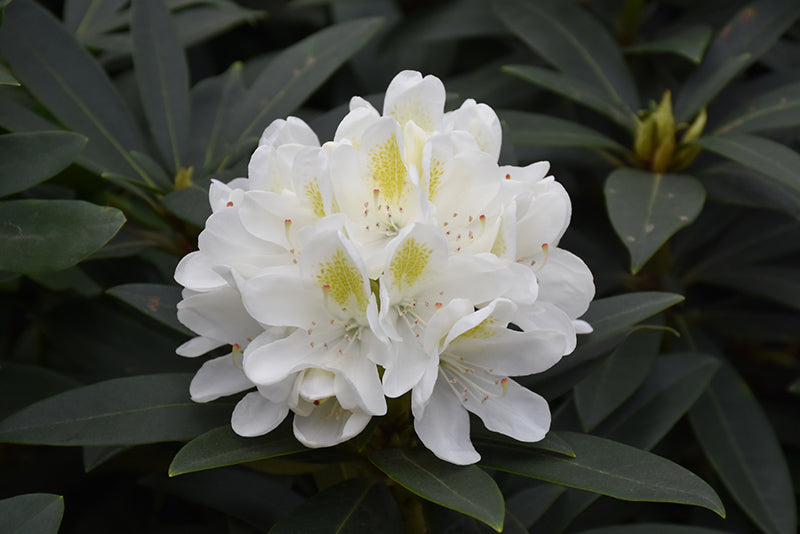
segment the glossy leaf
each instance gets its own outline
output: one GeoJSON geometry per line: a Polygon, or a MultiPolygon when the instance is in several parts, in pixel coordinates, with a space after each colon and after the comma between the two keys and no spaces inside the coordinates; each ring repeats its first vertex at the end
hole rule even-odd
{"type": "Polygon", "coordinates": [[[132,447],[124,446],[84,446],[82,449],[82,455],[84,471],[88,473],[112,458],[130,449],[132,447]]]}
{"type": "Polygon", "coordinates": [[[722,125],[715,129],[715,134],[727,134],[733,131],[740,134],[758,132],[792,127],[800,125],[800,83],[793,83],[754,98],[732,112],[722,121],[722,125]]]}
{"type": "Polygon", "coordinates": [[[36,401],[79,386],[80,383],[68,377],[42,367],[18,364],[9,362],[1,362],[0,367],[0,420],[36,401]]]}
{"type": "Polygon", "coordinates": [[[384,449],[369,455],[370,461],[393,480],[413,493],[440,505],[460,512],[475,518],[487,524],[499,532],[503,527],[504,510],[503,497],[492,478],[476,466],[459,466],[440,460],[427,451],[419,449],[384,449]]]}
{"type": "Polygon", "coordinates": [[[316,495],[287,515],[270,530],[271,534],[291,534],[301,532],[328,533],[335,534],[377,532],[388,534],[401,534],[403,522],[396,502],[386,486],[377,482],[363,479],[352,479],[343,482],[316,495]]]}
{"type": "Polygon", "coordinates": [[[577,384],[573,391],[577,411],[585,430],[589,431],[621,405],[641,384],[646,378],[655,360],[663,332],[656,330],[634,332],[596,368],[583,380],[577,384]]]}
{"type": "Polygon", "coordinates": [[[537,485],[523,490],[506,499],[506,505],[525,526],[529,528],[540,519],[547,510],[564,492],[566,488],[562,486],[546,483],[538,483],[537,485]]]}
{"type": "Polygon", "coordinates": [[[94,165],[96,171],[118,174],[147,185],[149,180],[130,155],[129,150],[145,151],[145,144],[134,120],[112,84],[99,65],[75,40],[48,11],[29,0],[15,0],[7,9],[6,16],[14,19],[14,24],[5,24],[0,32],[0,51],[24,86],[69,128],[88,137],[86,156],[94,165]]]}
{"type": "Polygon", "coordinates": [[[637,44],[624,49],[625,54],[658,53],[669,53],[684,57],[695,63],[700,63],[712,36],[712,29],[707,26],[689,26],[684,28],[680,28],[674,34],[650,41],[637,44]]]}
{"type": "Polygon", "coordinates": [[[0,65],[0,85],[20,86],[19,82],[4,65],[0,65]]]}
{"type": "Polygon", "coordinates": [[[503,443],[509,444],[526,448],[531,448],[546,451],[571,457],[575,457],[575,453],[571,448],[568,443],[557,435],[552,433],[547,434],[542,440],[535,442],[520,442],[501,434],[495,432],[483,431],[480,430],[472,432],[472,439],[479,441],[503,443]]]}
{"type": "Polygon", "coordinates": [[[789,187],[757,171],[732,162],[724,162],[704,169],[695,175],[701,182],[706,190],[709,199],[731,204],[752,207],[779,210],[800,219],[800,190],[789,187]]]}
{"type": "Polygon", "coordinates": [[[56,534],[59,529],[64,511],[64,501],[63,496],[43,493],[30,493],[0,500],[0,531],[9,534],[56,534]]]}
{"type": "Polygon", "coordinates": [[[678,94],[674,108],[676,117],[681,120],[687,120],[707,104],[738,74],[755,61],[775,43],[800,15],[800,3],[780,0],[762,0],[743,8],[718,32],[699,67],[692,73],[678,94]]]}
{"type": "Polygon", "coordinates": [[[247,438],[236,435],[229,425],[211,430],[195,438],[184,446],[175,456],[169,468],[170,477],[196,471],[292,454],[306,450],[294,437],[291,423],[287,422],[264,436],[247,438]]]}
{"type": "Polygon", "coordinates": [[[724,136],[704,137],[693,142],[706,149],[753,169],[767,177],[776,181],[781,187],[789,189],[794,196],[800,193],[800,175],[796,172],[800,165],[800,154],[781,144],[764,138],[746,135],[728,135],[724,136]]]}
{"type": "Polygon", "coordinates": [[[99,206],[82,201],[68,200],[12,200],[0,203],[0,270],[24,273],[65,269],[77,263],[107,242],[119,229],[125,221],[124,215],[117,209],[99,206]]]}
{"type": "Polygon", "coordinates": [[[558,432],[575,450],[576,458],[572,459],[540,452],[523,450],[501,446],[482,447],[479,451],[482,456],[481,465],[626,500],[681,503],[704,507],[724,517],[724,507],[713,489],[701,479],[682,467],[660,456],[613,441],[589,435],[569,432],[558,432]]]}
{"type": "Polygon", "coordinates": [[[682,296],[677,294],[664,292],[637,292],[594,300],[590,305],[589,309],[581,318],[593,326],[593,333],[580,337],[581,344],[594,343],[623,332],[631,326],[684,300],[682,296]]]}
{"type": "Polygon", "coordinates": [[[542,0],[535,2],[520,0],[500,0],[494,4],[498,16],[509,28],[529,46],[550,63],[566,74],[576,77],[595,87],[616,104],[634,109],[639,107],[637,91],[619,48],[613,38],[599,22],[576,4],[559,0],[542,0]]]}
{"type": "Polygon", "coordinates": [[[726,531],[680,524],[652,523],[636,523],[638,524],[619,525],[595,528],[580,531],[579,534],[652,534],[656,533],[661,534],[725,534],[726,531]]]}
{"type": "Polygon", "coordinates": [[[232,410],[232,403],[196,404],[189,399],[188,391],[191,374],[157,374],[114,379],[70,390],[38,402],[14,414],[0,423],[0,442],[58,445],[125,445],[189,439],[226,422],[232,410]]]}
{"type": "Polygon", "coordinates": [[[123,301],[160,322],[180,332],[190,335],[195,335],[177,320],[177,303],[182,299],[180,286],[156,284],[125,284],[108,289],[107,293],[123,301]]]}
{"type": "Polygon", "coordinates": [[[779,303],[796,310],[800,310],[800,271],[796,268],[783,266],[763,265],[740,265],[733,269],[719,270],[713,273],[707,271],[696,279],[719,286],[727,287],[755,297],[779,303]]]}
{"type": "Polygon", "coordinates": [[[656,174],[633,169],[617,169],[607,178],[604,189],[608,213],[615,231],[629,250],[631,257],[631,271],[636,274],[650,258],[676,231],[692,222],[699,214],[705,200],[705,191],[702,185],[692,176],[673,174],[656,174]]]}
{"type": "Polygon", "coordinates": [[[257,138],[272,120],[288,115],[319,87],[324,81],[374,35],[382,25],[384,19],[368,18],[331,26],[312,35],[281,52],[257,78],[243,100],[233,127],[238,139],[257,138]]]}
{"type": "Polygon", "coordinates": [[[744,381],[731,366],[726,364],[715,377],[706,393],[700,398],[690,412],[690,418],[694,432],[701,446],[727,489],[742,508],[761,530],[768,533],[793,533],[797,531],[797,510],[786,460],[769,421],[744,381]]]}
{"type": "Polygon", "coordinates": [[[186,59],[178,39],[177,31],[163,0],[139,0],[132,3],[132,15],[131,30],[133,42],[133,57],[137,82],[147,120],[152,134],[165,161],[169,163],[171,171],[175,174],[185,162],[189,139],[189,77],[186,59]]]}
{"type": "Polygon", "coordinates": [[[635,127],[634,116],[630,109],[610,99],[605,95],[598,92],[595,86],[579,78],[570,75],[539,67],[523,65],[509,65],[503,67],[503,71],[530,82],[544,89],[554,92],[605,115],[615,122],[630,130],[635,127]]]}
{"type": "Polygon", "coordinates": [[[623,152],[627,150],[615,141],[592,129],[571,121],[540,114],[516,111],[505,110],[498,113],[508,132],[512,142],[518,145],[540,147],[568,147],[597,148],[623,152]]]}
{"type": "Polygon", "coordinates": [[[0,126],[10,131],[20,133],[25,132],[56,131],[61,130],[60,126],[36,113],[33,109],[39,105],[23,88],[17,87],[0,85],[0,126]]]}
{"type": "Polygon", "coordinates": [[[174,191],[164,196],[161,200],[165,207],[171,212],[183,220],[193,224],[199,227],[203,227],[207,219],[212,213],[208,198],[208,191],[196,183],[191,186],[174,191]]]}
{"type": "Polygon", "coordinates": [[[69,132],[53,132],[44,132],[9,134],[0,136],[0,176],[4,177],[0,183],[0,196],[12,194],[29,188],[53,176],[68,166],[84,148],[87,142],[85,137],[69,132]]]}
{"type": "MultiPolygon", "coordinates": [[[[483,0],[460,0],[441,4],[436,5],[392,29],[383,46],[387,48],[406,46],[410,42],[436,42],[460,39],[487,37],[507,34],[506,28],[494,17],[490,3],[483,0]]],[[[336,8],[337,1],[331,3],[336,8]]]]}

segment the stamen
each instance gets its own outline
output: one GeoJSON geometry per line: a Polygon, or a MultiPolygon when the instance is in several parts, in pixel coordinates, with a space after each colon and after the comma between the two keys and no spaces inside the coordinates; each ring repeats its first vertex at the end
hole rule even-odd
{"type": "Polygon", "coordinates": [[[227,207],[233,207],[234,205],[233,201],[228,201],[226,204],[227,207]]]}

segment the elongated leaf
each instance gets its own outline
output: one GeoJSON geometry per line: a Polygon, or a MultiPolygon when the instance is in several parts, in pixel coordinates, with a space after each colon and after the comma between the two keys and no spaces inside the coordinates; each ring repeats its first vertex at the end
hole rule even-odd
{"type": "Polygon", "coordinates": [[[0,196],[21,191],[39,183],[56,174],[70,164],[87,143],[87,139],[80,135],[68,132],[55,132],[46,132],[10,134],[0,136],[0,176],[4,177],[0,183],[0,196]]]}
{"type": "Polygon", "coordinates": [[[758,132],[796,126],[800,125],[800,83],[794,83],[779,88],[768,93],[758,96],[732,112],[722,121],[722,125],[715,129],[715,134],[727,134],[733,131],[740,134],[758,132]]]}
{"type": "Polygon", "coordinates": [[[692,74],[679,92],[674,108],[676,117],[681,120],[688,120],[703,107],[738,74],[755,61],[775,43],[800,15],[800,4],[781,0],[762,0],[744,8],[720,30],[711,44],[700,66],[692,74]]]}
{"type": "Polygon", "coordinates": [[[58,445],[124,445],[190,439],[211,428],[221,425],[229,419],[232,405],[223,403],[197,404],[189,400],[188,390],[191,374],[157,374],[114,379],[71,390],[40,401],[0,422],[0,441],[7,442],[58,445]]]}
{"type": "Polygon", "coordinates": [[[800,166],[800,154],[776,142],[764,138],[747,135],[727,135],[701,138],[693,142],[704,148],[759,172],[765,176],[775,180],[780,186],[790,189],[794,195],[800,193],[800,175],[797,171],[800,166]]]}
{"type": "Polygon", "coordinates": [[[503,446],[482,447],[479,451],[482,456],[481,465],[626,500],[681,503],[705,507],[724,517],[724,507],[713,489],[701,479],[682,467],[668,460],[645,451],[602,438],[572,432],[558,432],[574,449],[577,455],[575,459],[533,451],[524,451],[503,446]]]}
{"type": "Polygon", "coordinates": [[[592,129],[571,121],[540,114],[507,110],[499,111],[500,118],[509,131],[512,142],[519,145],[539,147],[565,147],[598,148],[624,152],[626,149],[615,141],[592,129]]]}
{"type": "Polygon", "coordinates": [[[504,514],[503,497],[492,478],[476,466],[457,466],[435,458],[431,453],[420,449],[384,449],[369,455],[370,461],[388,476],[412,492],[428,500],[478,519],[498,531],[502,530],[504,514]]]}
{"type": "Polygon", "coordinates": [[[472,433],[472,439],[479,441],[495,442],[511,444],[517,446],[536,449],[564,455],[570,457],[575,457],[575,453],[567,443],[557,435],[553,433],[549,433],[541,440],[537,442],[520,442],[498,433],[478,430],[472,433]]]}
{"type": "Polygon", "coordinates": [[[14,19],[14,24],[5,24],[0,32],[0,52],[6,58],[19,80],[56,116],[71,129],[90,138],[85,154],[96,166],[96,170],[118,174],[147,185],[149,180],[129,154],[130,149],[145,153],[144,142],[130,113],[100,66],[44,8],[29,0],[15,0],[7,9],[7,17],[14,19]]]}
{"type": "Polygon", "coordinates": [[[545,483],[540,483],[535,486],[521,491],[506,500],[506,506],[508,510],[512,511],[519,520],[529,529],[564,492],[566,488],[557,485],[545,483]]]}
{"type": "Polygon", "coordinates": [[[692,222],[699,214],[705,200],[705,191],[701,183],[691,176],[674,174],[656,174],[633,169],[617,169],[607,177],[604,189],[606,204],[613,227],[631,254],[631,270],[634,274],[639,271],[650,258],[676,231],[692,222]]]}
{"type": "Polygon", "coordinates": [[[32,403],[39,400],[78,386],[81,384],[70,378],[41,367],[24,365],[7,362],[3,362],[0,368],[0,420],[32,403]]]}
{"type": "Polygon", "coordinates": [[[98,206],[83,201],[67,200],[13,200],[0,203],[0,270],[16,272],[32,272],[58,270],[74,265],[107,242],[119,229],[125,221],[124,216],[118,209],[98,206]]]}
{"type": "Polygon", "coordinates": [[[695,175],[703,184],[709,198],[718,202],[751,207],[779,210],[800,219],[800,191],[786,186],[762,173],[732,162],[724,162],[704,169],[695,175]]]}
{"type": "Polygon", "coordinates": [[[580,534],[652,534],[656,533],[661,534],[725,534],[725,531],[701,527],[679,524],[653,523],[637,523],[639,524],[620,525],[596,528],[580,531],[580,534]]]}
{"type": "Polygon", "coordinates": [[[162,0],[138,0],[133,2],[131,30],[134,48],[133,53],[137,84],[151,132],[164,158],[170,165],[172,172],[176,173],[186,159],[189,136],[189,83],[186,59],[178,39],[177,30],[162,0]]]}
{"type": "Polygon", "coordinates": [[[235,434],[229,425],[211,430],[195,438],[184,446],[175,456],[169,468],[170,477],[197,471],[291,454],[307,450],[294,437],[291,423],[287,422],[264,436],[253,438],[244,438],[235,434]]]}
{"type": "Polygon", "coordinates": [[[191,223],[202,228],[212,211],[208,201],[208,183],[205,188],[196,183],[191,186],[171,192],[162,198],[162,202],[169,211],[183,220],[191,223]]]}
{"type": "Polygon", "coordinates": [[[125,284],[108,289],[107,293],[127,303],[162,323],[180,332],[190,335],[195,335],[177,320],[177,303],[182,299],[181,288],[177,286],[156,284],[125,284]]]}
{"type": "Polygon", "coordinates": [[[534,2],[522,0],[502,0],[494,2],[495,10],[502,21],[529,46],[549,62],[563,72],[595,86],[614,103],[637,110],[639,106],[637,91],[619,48],[600,22],[572,2],[564,2],[560,0],[541,0],[534,2]]]}
{"type": "Polygon", "coordinates": [[[718,372],[709,389],[698,401],[689,413],[692,427],[704,451],[728,490],[748,515],[764,533],[793,533],[797,531],[797,510],[786,460],[771,425],[744,381],[731,366],[726,364],[718,372]]]}
{"type": "Polygon", "coordinates": [[[271,534],[290,534],[302,532],[341,534],[349,533],[358,534],[369,532],[380,532],[388,534],[401,534],[403,522],[397,504],[386,486],[375,482],[362,479],[352,479],[344,482],[316,495],[282,519],[270,530],[271,534]]]}
{"type": "Polygon", "coordinates": [[[510,65],[502,67],[504,71],[530,82],[544,89],[552,91],[603,114],[629,130],[634,130],[634,116],[629,107],[620,105],[597,91],[596,87],[579,78],[547,69],[533,66],[521,65],[510,65]]]}
{"type": "Polygon", "coordinates": [[[128,446],[84,446],[82,449],[82,457],[84,469],[87,473],[114,457],[132,448],[128,446]]]}
{"type": "Polygon", "coordinates": [[[682,296],[677,294],[664,292],[638,292],[597,299],[591,303],[589,309],[582,318],[593,326],[593,333],[580,337],[581,344],[588,344],[597,342],[623,332],[633,325],[684,300],[682,296]]]}
{"type": "Polygon", "coordinates": [[[697,279],[716,285],[726,287],[760,298],[783,304],[796,310],[800,310],[800,272],[796,268],[767,265],[740,265],[733,269],[718,270],[713,274],[707,271],[697,279]]]}
{"type": "Polygon", "coordinates": [[[19,133],[26,132],[51,131],[59,131],[61,127],[33,111],[38,105],[32,97],[21,87],[6,86],[0,85],[0,126],[10,131],[19,133]]]}
{"type": "Polygon", "coordinates": [[[0,85],[20,86],[19,82],[9,71],[4,65],[0,65],[0,85]]]}
{"type": "Polygon", "coordinates": [[[270,122],[291,112],[319,87],[326,79],[374,35],[384,22],[381,18],[367,18],[332,26],[314,34],[283,51],[276,57],[254,82],[241,105],[233,128],[239,139],[258,137],[270,122]]]}
{"type": "Polygon", "coordinates": [[[57,534],[64,511],[64,501],[62,496],[42,493],[31,493],[0,500],[0,531],[10,534],[57,534]]]}
{"type": "MultiPolygon", "coordinates": [[[[408,42],[434,42],[468,38],[495,36],[507,34],[506,28],[493,15],[491,3],[484,0],[458,0],[453,2],[435,4],[429,9],[393,28],[383,45],[388,49],[395,47],[407,46],[408,42]]],[[[337,2],[331,3],[336,8],[337,2]]]]}
{"type": "Polygon", "coordinates": [[[629,54],[652,53],[670,53],[684,57],[695,63],[700,63],[704,52],[712,36],[712,29],[707,26],[691,26],[681,28],[674,34],[625,48],[624,53],[629,54]]]}
{"type": "Polygon", "coordinates": [[[655,359],[662,336],[662,331],[646,331],[634,332],[599,366],[585,379],[574,388],[574,397],[577,411],[585,430],[591,430],[611,413],[635,391],[646,378],[655,359]]]}

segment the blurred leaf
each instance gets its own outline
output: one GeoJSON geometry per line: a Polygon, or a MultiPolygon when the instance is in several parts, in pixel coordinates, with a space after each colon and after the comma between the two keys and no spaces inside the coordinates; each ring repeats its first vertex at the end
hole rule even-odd
{"type": "Polygon", "coordinates": [[[726,287],[760,298],[783,304],[796,310],[800,310],[800,272],[797,268],[771,265],[737,265],[735,269],[716,270],[712,273],[707,271],[695,279],[719,286],[726,287]]]}
{"type": "MultiPolygon", "coordinates": [[[[795,196],[800,192],[800,175],[797,171],[800,167],[800,155],[796,152],[779,143],[764,138],[746,135],[727,135],[724,136],[703,137],[693,142],[706,149],[753,169],[769,178],[776,180],[781,186],[790,189],[795,196]]],[[[794,216],[800,218],[800,213],[793,213],[794,216]]]]}
{"type": "Polygon", "coordinates": [[[800,394],[800,377],[796,379],[789,385],[788,390],[793,393],[798,394],[800,394]]]}
{"type": "Polygon", "coordinates": [[[130,447],[124,446],[84,446],[82,449],[84,471],[88,473],[94,469],[117,455],[130,449],[130,447]]]}
{"type": "Polygon", "coordinates": [[[87,36],[116,28],[112,26],[108,28],[109,23],[126,4],[127,0],[66,0],[64,8],[64,24],[67,29],[76,34],[79,40],[84,40],[87,36]]]}
{"type": "Polygon", "coordinates": [[[169,211],[183,220],[202,228],[212,212],[209,202],[207,184],[205,189],[196,183],[191,186],[170,193],[164,196],[161,200],[162,203],[169,211]]]}
{"type": "Polygon", "coordinates": [[[328,533],[335,534],[375,532],[390,534],[403,532],[403,522],[396,502],[386,486],[375,481],[360,479],[351,479],[343,482],[316,495],[283,518],[270,529],[270,534],[289,534],[303,532],[323,534],[328,533]]]}
{"type": "Polygon", "coordinates": [[[64,511],[64,498],[59,495],[40,493],[31,493],[0,500],[0,531],[9,534],[56,534],[59,529],[64,511]]]}
{"type": "Polygon", "coordinates": [[[732,112],[722,121],[722,125],[715,129],[715,134],[727,134],[733,131],[740,134],[758,132],[783,128],[794,127],[800,125],[800,83],[792,83],[765,94],[759,95],[732,112]]]}
{"type": "Polygon", "coordinates": [[[479,451],[482,456],[481,465],[496,469],[598,493],[625,500],[680,503],[706,507],[724,518],[724,507],[713,489],[701,479],[682,467],[660,456],[613,441],[589,435],[569,432],[558,432],[575,450],[577,457],[573,459],[546,453],[496,445],[482,447],[479,451]]]}
{"type": "Polygon", "coordinates": [[[454,0],[431,5],[430,8],[410,17],[402,23],[394,26],[382,45],[385,49],[389,49],[406,46],[410,42],[432,42],[471,38],[487,37],[507,34],[507,30],[494,16],[490,2],[483,0],[454,0]]]}
{"type": "Polygon", "coordinates": [[[197,166],[197,172],[201,170],[210,173],[216,170],[215,166],[234,150],[234,140],[229,138],[231,123],[236,107],[243,99],[245,92],[242,76],[242,63],[236,62],[224,73],[215,77],[205,79],[191,89],[191,126],[190,153],[189,160],[197,166]]]}
{"type": "Polygon", "coordinates": [[[755,61],[772,46],[800,15],[800,3],[783,0],[762,0],[744,8],[719,31],[706,53],[700,66],[691,74],[678,94],[674,108],[676,118],[686,121],[708,103],[738,74],[755,61]]]}
{"type": "Polygon", "coordinates": [[[648,378],[637,392],[624,404],[596,429],[596,433],[626,444],[648,450],[653,448],[691,407],[706,388],[709,382],[720,367],[717,359],[702,353],[689,352],[662,355],[656,361],[648,378]]]}
{"type": "Polygon", "coordinates": [[[60,126],[36,113],[33,108],[38,105],[27,93],[23,88],[17,87],[0,85],[0,126],[12,132],[35,132],[53,130],[61,130],[60,126]]]}
{"type": "Polygon", "coordinates": [[[547,90],[554,92],[592,109],[608,117],[618,124],[632,131],[634,127],[634,116],[630,108],[621,105],[604,94],[598,92],[595,86],[579,78],[570,75],[539,67],[523,65],[508,65],[502,67],[502,70],[547,90]]]}
{"type": "Polygon", "coordinates": [[[93,280],[82,270],[79,267],[75,266],[64,270],[33,273],[28,273],[28,277],[33,280],[38,284],[52,291],[74,291],[82,296],[91,297],[97,296],[102,293],[102,287],[93,280]]]}
{"type": "Polygon", "coordinates": [[[232,2],[225,2],[226,8],[222,9],[210,6],[201,6],[179,11],[174,15],[174,19],[182,46],[187,47],[203,42],[230,29],[245,23],[252,23],[264,17],[266,13],[243,8],[232,2]]]}
{"type": "Polygon", "coordinates": [[[106,75],[88,52],[81,47],[50,13],[30,0],[15,0],[8,9],[8,16],[13,18],[15,24],[5,24],[0,32],[0,51],[9,63],[18,78],[47,108],[70,128],[89,137],[86,155],[96,166],[96,170],[118,174],[147,185],[150,180],[129,154],[130,149],[145,153],[144,142],[133,118],[106,75]]]}
{"type": "Polygon", "coordinates": [[[434,457],[430,452],[420,449],[383,449],[369,455],[370,461],[393,480],[417,495],[440,505],[466,514],[487,524],[499,532],[503,527],[504,509],[503,497],[492,478],[475,465],[463,466],[454,465],[434,457]]]}
{"type": "Polygon", "coordinates": [[[700,63],[704,52],[712,36],[712,29],[707,26],[689,26],[679,28],[674,34],[657,39],[624,48],[625,54],[654,53],[670,53],[684,57],[695,63],[700,63]]]}
{"type": "Polygon", "coordinates": [[[191,374],[157,374],[114,379],[70,390],[33,404],[0,422],[0,441],[18,443],[58,445],[126,445],[190,439],[229,420],[232,405],[228,403],[198,404],[189,400],[188,390],[191,374]]]}
{"type": "Polygon", "coordinates": [[[637,292],[594,300],[590,305],[589,309],[581,318],[593,326],[593,332],[579,338],[582,345],[599,342],[599,340],[606,339],[623,332],[631,326],[684,300],[683,296],[677,294],[664,292],[637,292]]]}
{"type": "Polygon", "coordinates": [[[679,229],[689,224],[700,214],[705,198],[705,192],[702,185],[692,176],[673,174],[657,174],[634,169],[617,169],[608,176],[604,189],[609,216],[616,232],[631,254],[631,273],[637,273],[658,249],[679,229]]]}
{"type": "Polygon", "coordinates": [[[20,86],[19,81],[10,73],[6,67],[0,64],[0,85],[20,86]]]}
{"type": "Polygon", "coordinates": [[[0,365],[0,420],[36,401],[79,386],[80,383],[68,377],[42,367],[23,365],[3,361],[0,365]]]}
{"type": "Polygon", "coordinates": [[[594,428],[626,400],[642,383],[647,377],[657,354],[662,335],[661,330],[632,332],[628,338],[582,381],[577,384],[573,391],[576,407],[584,429],[588,431],[594,428]]]}
{"type": "Polygon", "coordinates": [[[578,534],[683,534],[725,534],[725,531],[681,524],[651,523],[636,523],[638,524],[619,525],[595,528],[587,530],[581,530],[578,534]]]}
{"type": "Polygon", "coordinates": [[[246,438],[235,434],[229,425],[213,429],[195,438],[184,446],[175,456],[169,468],[169,476],[175,476],[202,470],[288,455],[306,450],[294,437],[291,421],[287,421],[264,436],[246,438]]]}
{"type": "Polygon", "coordinates": [[[0,183],[0,197],[27,189],[53,176],[68,166],[83,149],[86,145],[87,139],[81,135],[69,132],[52,132],[23,133],[0,135],[0,175],[3,179],[0,183]]]}
{"type": "Polygon", "coordinates": [[[182,299],[180,286],[156,284],[126,284],[107,289],[107,293],[123,301],[160,322],[180,332],[193,336],[194,334],[177,320],[177,303],[182,299]]]}
{"type": "Polygon", "coordinates": [[[733,162],[724,162],[704,169],[696,174],[706,190],[709,199],[719,202],[751,207],[780,210],[800,219],[800,190],[793,189],[761,173],[733,162]]]}
{"type": "Polygon", "coordinates": [[[547,434],[543,439],[536,442],[521,442],[514,439],[495,432],[478,430],[471,433],[472,440],[481,441],[503,443],[526,448],[531,448],[546,451],[571,457],[575,457],[575,454],[567,442],[554,433],[547,434]]]}
{"type": "Polygon", "coordinates": [[[523,525],[529,528],[538,521],[547,509],[564,493],[565,487],[547,483],[541,483],[523,490],[506,499],[506,506],[508,510],[512,511],[523,525]]]}
{"type": "Polygon", "coordinates": [[[323,82],[375,34],[383,23],[383,18],[368,18],[336,25],[324,29],[282,51],[257,78],[241,103],[233,128],[239,140],[259,137],[268,124],[274,119],[286,116],[298,106],[320,86],[323,82]]]}
{"type": "Polygon", "coordinates": [[[65,269],[77,263],[108,241],[119,229],[125,221],[124,215],[117,209],[99,206],[82,201],[70,200],[11,200],[0,203],[0,270],[24,273],[65,269]]]}
{"type": "Polygon", "coordinates": [[[177,173],[186,159],[189,137],[190,104],[189,95],[189,75],[185,56],[178,39],[177,30],[162,0],[139,0],[132,3],[132,15],[131,30],[133,42],[133,57],[137,82],[147,120],[152,134],[164,159],[168,162],[173,173],[177,173]]]}
{"type": "Polygon", "coordinates": [[[518,111],[502,110],[498,113],[514,144],[541,147],[545,146],[564,147],[598,148],[624,152],[627,151],[622,145],[598,132],[575,122],[540,114],[518,111]]]}
{"type": "Polygon", "coordinates": [[[576,77],[606,94],[614,103],[633,109],[639,109],[637,90],[621,52],[614,40],[601,23],[573,2],[564,2],[560,0],[540,0],[536,2],[521,0],[501,0],[494,3],[495,9],[500,18],[518,37],[550,63],[566,74],[576,77]]]}
{"type": "Polygon", "coordinates": [[[694,433],[708,458],[725,486],[742,508],[763,532],[774,533],[793,533],[797,531],[797,509],[787,464],[779,443],[769,422],[747,385],[730,365],[725,364],[717,374],[710,387],[690,411],[690,419],[694,433]]]}

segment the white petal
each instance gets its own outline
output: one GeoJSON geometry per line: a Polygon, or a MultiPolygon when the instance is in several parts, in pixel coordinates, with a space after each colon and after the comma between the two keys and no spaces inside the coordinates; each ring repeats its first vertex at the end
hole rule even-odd
{"type": "Polygon", "coordinates": [[[464,405],[467,409],[480,417],[487,429],[504,434],[520,441],[533,442],[543,439],[550,427],[551,417],[547,402],[540,396],[521,386],[512,380],[508,380],[506,384],[507,390],[505,396],[498,398],[491,397],[484,401],[477,398],[470,398],[464,405]]]}
{"type": "Polygon", "coordinates": [[[588,322],[581,320],[573,320],[573,324],[575,328],[577,334],[587,334],[592,332],[593,330],[592,326],[588,322]]]}
{"type": "Polygon", "coordinates": [[[478,104],[472,99],[467,99],[458,110],[445,114],[446,129],[459,130],[465,130],[473,136],[481,150],[489,154],[496,162],[499,156],[502,143],[502,131],[499,119],[493,109],[485,104],[478,104]]]}
{"type": "Polygon", "coordinates": [[[205,291],[222,287],[227,284],[225,279],[213,270],[215,263],[211,257],[200,251],[194,251],[183,257],[177,265],[174,277],[179,284],[187,288],[197,291],[205,291]]]}
{"type": "Polygon", "coordinates": [[[288,414],[288,406],[284,403],[273,403],[256,392],[250,392],[236,406],[232,414],[231,423],[233,429],[239,436],[250,437],[266,434],[278,426],[288,414]]]}
{"type": "Polygon", "coordinates": [[[224,341],[216,340],[202,336],[197,336],[184,343],[176,349],[176,353],[181,356],[188,357],[196,357],[204,354],[224,344],[224,341]]]}
{"type": "Polygon", "coordinates": [[[360,412],[353,412],[344,409],[333,399],[329,399],[314,408],[310,414],[306,416],[296,414],[294,418],[294,435],[304,445],[311,448],[315,448],[332,446],[350,439],[362,431],[370,420],[371,416],[360,412]]]}
{"type": "Polygon", "coordinates": [[[430,354],[424,350],[421,340],[414,337],[415,335],[405,323],[400,322],[400,331],[406,341],[397,342],[397,358],[390,366],[386,367],[383,376],[383,385],[384,393],[387,397],[394,398],[398,397],[415,387],[422,378],[431,361],[436,359],[436,353],[430,354]]]}
{"type": "Polygon", "coordinates": [[[470,441],[469,432],[469,417],[461,402],[447,385],[440,373],[428,403],[423,407],[418,407],[414,412],[414,428],[421,442],[439,458],[458,465],[465,465],[477,462],[481,458],[470,441]]]}
{"type": "Polygon", "coordinates": [[[477,368],[491,369],[495,375],[517,376],[543,372],[557,363],[566,351],[566,339],[563,333],[556,331],[517,332],[504,328],[496,330],[491,338],[471,338],[463,336],[454,341],[446,350],[463,358],[463,362],[477,368]]]}
{"type": "Polygon", "coordinates": [[[300,278],[299,273],[293,275],[285,270],[277,269],[251,279],[244,282],[242,298],[244,306],[251,316],[262,323],[273,325],[293,326],[307,328],[311,326],[312,321],[320,321],[324,315],[324,311],[321,307],[321,289],[312,286],[300,278]]]}
{"type": "Polygon", "coordinates": [[[442,121],[445,96],[445,89],[440,79],[429,74],[423,78],[419,72],[413,71],[403,71],[396,75],[387,89],[384,102],[383,115],[392,117],[403,127],[407,121],[412,120],[419,126],[426,130],[431,131],[439,129],[442,121]]]}
{"type": "Polygon", "coordinates": [[[241,367],[237,366],[232,353],[221,357],[211,359],[203,363],[193,378],[190,385],[190,394],[193,401],[198,402],[208,402],[220,397],[240,392],[251,388],[255,385],[246,377],[241,367]]]}
{"type": "Polygon", "coordinates": [[[242,347],[246,346],[249,339],[256,338],[264,329],[248,314],[243,305],[238,291],[227,286],[211,292],[197,294],[180,301],[177,306],[177,316],[182,323],[195,332],[203,336],[230,344],[238,343],[242,347]]]}
{"type": "Polygon", "coordinates": [[[368,102],[362,100],[367,105],[354,107],[351,99],[351,110],[343,119],[338,126],[334,136],[334,142],[340,143],[346,140],[350,142],[356,149],[360,148],[361,140],[365,130],[381,117],[378,113],[368,102]]]}
{"type": "Polygon", "coordinates": [[[447,267],[448,245],[442,233],[435,226],[422,224],[413,224],[404,228],[386,250],[387,259],[380,281],[387,288],[390,301],[385,305],[394,305],[418,293],[420,287],[431,281],[433,276],[447,267]]]}
{"type": "Polygon", "coordinates": [[[561,309],[571,318],[577,318],[585,313],[594,295],[595,290],[592,273],[582,260],[570,252],[557,248],[550,248],[546,264],[536,273],[539,280],[539,298],[545,301],[553,303],[561,309]]]}
{"type": "Polygon", "coordinates": [[[314,132],[303,120],[296,117],[290,116],[286,120],[280,119],[276,119],[265,129],[260,138],[259,145],[276,146],[292,143],[320,147],[318,137],[314,132]]]}

